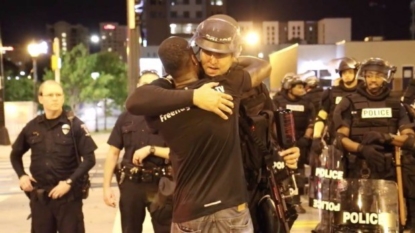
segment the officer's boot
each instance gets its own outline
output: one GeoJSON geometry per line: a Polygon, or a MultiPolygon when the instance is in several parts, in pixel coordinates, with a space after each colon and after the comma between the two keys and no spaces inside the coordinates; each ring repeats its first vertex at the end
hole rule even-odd
{"type": "Polygon", "coordinates": [[[321,212],[321,216],[320,223],[310,232],[315,233],[330,233],[330,212],[326,210],[322,210],[321,212]]]}

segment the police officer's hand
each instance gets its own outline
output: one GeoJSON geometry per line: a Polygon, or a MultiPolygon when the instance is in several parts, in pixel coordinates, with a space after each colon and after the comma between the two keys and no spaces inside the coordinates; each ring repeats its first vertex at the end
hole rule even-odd
{"type": "Polygon", "coordinates": [[[362,141],[361,143],[365,145],[374,144],[390,144],[392,141],[392,137],[390,134],[382,133],[375,131],[369,131],[363,135],[362,141]]]}
{"type": "Polygon", "coordinates": [[[56,186],[50,191],[48,196],[53,199],[57,199],[65,195],[71,188],[71,186],[64,181],[60,181],[57,186],[56,186]]]}
{"type": "Polygon", "coordinates": [[[358,148],[358,152],[366,161],[369,166],[376,169],[379,172],[383,172],[385,169],[385,155],[378,151],[383,149],[383,147],[378,145],[364,145],[360,144],[358,148]]]}
{"type": "Polygon", "coordinates": [[[20,187],[23,191],[27,192],[31,192],[33,189],[32,183],[30,182],[36,182],[36,180],[32,177],[28,175],[24,175],[20,177],[19,182],[20,187]]]}
{"type": "Polygon", "coordinates": [[[142,164],[144,159],[150,154],[150,146],[145,146],[135,151],[133,156],[132,163],[138,166],[142,164]]]}
{"type": "Polygon", "coordinates": [[[323,145],[322,140],[321,138],[313,138],[312,141],[311,145],[311,149],[315,154],[320,155],[321,155],[323,149],[323,145]]]}
{"type": "Polygon", "coordinates": [[[116,207],[115,196],[115,195],[111,188],[107,187],[104,187],[104,200],[105,204],[111,207],[116,207]]]}
{"type": "Polygon", "coordinates": [[[280,152],[279,153],[281,157],[282,157],[285,162],[286,166],[291,169],[297,169],[298,160],[300,156],[300,149],[297,147],[292,147],[288,149],[280,152]]]}
{"type": "Polygon", "coordinates": [[[225,120],[229,117],[225,114],[232,114],[233,112],[234,105],[232,101],[233,97],[230,95],[217,91],[212,88],[220,84],[217,82],[213,82],[202,85],[203,86],[195,90],[193,96],[193,104],[198,107],[207,111],[213,112],[225,120]]]}

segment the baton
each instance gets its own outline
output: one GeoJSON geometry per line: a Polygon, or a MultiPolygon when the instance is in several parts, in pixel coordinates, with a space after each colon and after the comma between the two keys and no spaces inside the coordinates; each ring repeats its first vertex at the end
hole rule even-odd
{"type": "Polygon", "coordinates": [[[398,191],[399,211],[399,216],[400,222],[402,226],[405,225],[406,221],[405,204],[404,196],[403,191],[402,169],[401,166],[401,151],[400,147],[396,146],[395,147],[395,155],[396,169],[397,179],[398,191]]]}

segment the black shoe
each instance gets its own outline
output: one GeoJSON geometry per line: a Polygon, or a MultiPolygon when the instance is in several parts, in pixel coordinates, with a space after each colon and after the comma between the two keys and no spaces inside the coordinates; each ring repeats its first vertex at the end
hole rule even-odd
{"type": "Polygon", "coordinates": [[[306,210],[300,205],[302,204],[297,204],[299,205],[295,205],[295,209],[298,214],[302,214],[306,213],[306,210]]]}

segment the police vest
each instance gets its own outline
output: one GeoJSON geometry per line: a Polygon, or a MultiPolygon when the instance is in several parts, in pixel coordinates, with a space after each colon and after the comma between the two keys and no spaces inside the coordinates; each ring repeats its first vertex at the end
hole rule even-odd
{"type": "Polygon", "coordinates": [[[279,95],[274,98],[274,104],[275,102],[277,108],[288,109],[292,110],[295,125],[296,135],[297,139],[303,136],[309,124],[309,121],[311,112],[308,106],[309,106],[309,101],[302,99],[295,101],[290,100],[282,95],[279,95]]]}
{"type": "Polygon", "coordinates": [[[318,87],[309,91],[307,94],[308,99],[311,101],[314,106],[315,110],[318,111],[320,110],[321,102],[324,89],[320,87],[318,87]]]}
{"type": "Polygon", "coordinates": [[[338,103],[340,103],[340,102],[345,95],[353,93],[355,91],[351,92],[347,92],[340,88],[341,87],[335,86],[331,88],[330,95],[330,103],[331,103],[330,107],[330,111],[328,114],[332,115],[334,111],[334,110],[338,103]]]}
{"type": "Polygon", "coordinates": [[[395,96],[390,95],[383,100],[376,101],[370,100],[363,96],[357,93],[354,93],[346,98],[350,98],[352,115],[350,130],[350,138],[355,141],[361,141],[362,137],[366,132],[371,131],[375,131],[383,133],[391,133],[396,134],[398,130],[399,126],[400,111],[401,105],[399,99],[395,96]]]}

